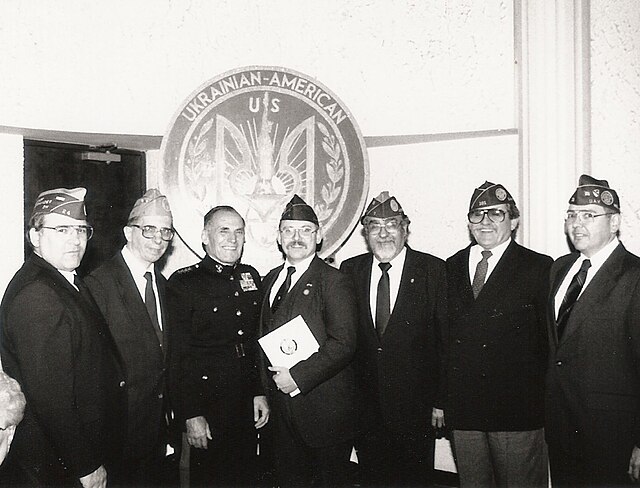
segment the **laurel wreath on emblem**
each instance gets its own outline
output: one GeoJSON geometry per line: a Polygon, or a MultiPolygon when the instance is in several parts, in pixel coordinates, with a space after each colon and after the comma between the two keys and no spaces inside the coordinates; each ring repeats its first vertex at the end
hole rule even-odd
{"type": "Polygon", "coordinates": [[[318,204],[315,209],[320,221],[325,221],[329,219],[331,215],[332,205],[338,198],[342,189],[340,183],[344,176],[344,166],[341,157],[341,149],[334,135],[330,134],[326,126],[318,121],[317,126],[323,135],[322,146],[325,152],[330,158],[325,167],[329,182],[321,187],[321,196],[323,203],[318,204]]]}
{"type": "Polygon", "coordinates": [[[204,199],[206,191],[206,185],[203,185],[203,178],[209,178],[213,175],[214,169],[214,163],[204,154],[207,147],[207,140],[204,136],[213,126],[214,120],[210,119],[203,124],[196,138],[190,141],[187,150],[187,159],[185,165],[185,176],[189,183],[189,187],[193,190],[201,201],[204,199]]]}

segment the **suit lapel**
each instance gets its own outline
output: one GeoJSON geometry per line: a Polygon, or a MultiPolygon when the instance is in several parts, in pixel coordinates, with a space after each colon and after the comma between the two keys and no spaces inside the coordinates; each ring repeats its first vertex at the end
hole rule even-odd
{"type": "MultiPolygon", "coordinates": [[[[160,345],[162,335],[160,330],[157,331],[150,318],[145,305],[141,297],[134,279],[129,268],[126,264],[122,255],[118,253],[114,269],[115,278],[118,285],[118,290],[126,309],[131,316],[132,324],[139,324],[148,333],[152,333],[160,345]]],[[[161,281],[157,278],[157,282],[161,281]]]]}
{"type": "Polygon", "coordinates": [[[274,283],[284,266],[284,263],[268,273],[263,282],[264,295],[261,309],[260,334],[262,336],[271,330],[271,318],[272,320],[270,297],[272,288],[274,283]]]}
{"type": "Polygon", "coordinates": [[[623,245],[619,244],[588,284],[576,302],[572,310],[560,343],[564,343],[568,338],[578,330],[581,324],[586,322],[592,316],[599,304],[605,300],[605,296],[616,286],[619,274],[623,271],[622,266],[625,250],[623,245]]]}
{"type": "Polygon", "coordinates": [[[372,272],[373,255],[368,252],[362,260],[360,264],[356,269],[355,283],[356,285],[356,292],[358,295],[358,303],[363,304],[364,310],[360,310],[362,314],[365,314],[367,326],[365,330],[373,332],[375,331],[374,321],[371,312],[371,306],[370,291],[372,272]]]}

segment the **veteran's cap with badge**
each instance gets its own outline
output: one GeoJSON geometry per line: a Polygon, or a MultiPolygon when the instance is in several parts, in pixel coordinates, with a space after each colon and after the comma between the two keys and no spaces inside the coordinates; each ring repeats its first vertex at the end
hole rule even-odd
{"type": "Polygon", "coordinates": [[[296,194],[293,197],[286,206],[280,220],[295,220],[308,221],[314,223],[319,226],[319,222],[316,214],[312,207],[307,204],[303,199],[296,194]]]}
{"type": "Polygon", "coordinates": [[[87,216],[84,198],[87,191],[85,188],[79,187],[74,189],[60,188],[48,190],[40,193],[35,203],[31,216],[31,220],[40,215],[53,214],[58,214],[70,217],[77,220],[86,220],[87,216]]]}
{"type": "Polygon", "coordinates": [[[145,194],[136,201],[129,215],[129,221],[146,216],[159,216],[172,218],[172,215],[168,200],[165,196],[161,194],[159,190],[153,188],[146,191],[145,194]]]}
{"type": "Polygon", "coordinates": [[[592,204],[599,205],[612,210],[616,212],[620,212],[620,205],[619,198],[615,190],[610,188],[607,180],[598,180],[588,175],[584,174],[580,176],[578,186],[576,190],[570,198],[569,204],[578,205],[587,205],[592,204]]]}
{"type": "Polygon", "coordinates": [[[365,224],[365,219],[370,217],[375,218],[380,218],[384,219],[399,216],[406,218],[406,216],[400,204],[394,196],[390,196],[388,191],[383,191],[376,197],[372,199],[361,219],[361,223],[365,224]]]}
{"type": "Polygon", "coordinates": [[[469,211],[502,204],[507,204],[511,203],[515,205],[515,202],[513,198],[503,185],[485,181],[481,186],[475,189],[471,198],[469,207],[469,211]]]}

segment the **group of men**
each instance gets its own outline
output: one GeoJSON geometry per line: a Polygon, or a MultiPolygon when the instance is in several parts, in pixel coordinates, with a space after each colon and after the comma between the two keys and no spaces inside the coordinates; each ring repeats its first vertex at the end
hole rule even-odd
{"type": "MultiPolygon", "coordinates": [[[[26,408],[7,461],[15,467],[15,480],[30,486],[160,486],[174,483],[165,466],[165,447],[183,432],[190,449],[190,486],[259,486],[262,482],[282,486],[428,486],[433,480],[435,438],[441,428],[450,430],[461,486],[548,486],[549,467],[553,486],[613,486],[639,481],[640,467],[640,259],[627,251],[618,239],[621,218],[619,197],[607,182],[583,175],[569,202],[564,229],[575,251],[555,261],[521,246],[514,240],[520,212],[504,185],[486,182],[474,190],[466,219],[472,243],[445,261],[408,247],[410,221],[396,198],[384,192],[372,200],[360,221],[369,252],[343,261],[339,271],[316,256],[324,238],[315,210],[296,194],[282,212],[276,239],[285,261],[262,279],[254,268],[241,262],[246,222],[232,206],[217,206],[205,214],[201,238],[206,255],[198,264],[176,271],[167,282],[157,266],[175,234],[168,200],[156,190],[149,190],[135,204],[123,230],[127,243],[121,251],[82,280],[76,272],[93,231],[87,220],[84,189],[54,189],[39,195],[27,227],[33,252],[8,286],[0,308],[0,355],[6,373],[18,381],[26,398],[26,408]],[[317,343],[316,351],[289,367],[269,362],[257,341],[300,317],[317,343]],[[256,451],[274,461],[274,478],[265,481],[256,451]],[[349,459],[355,446],[359,479],[355,480],[349,459]]],[[[281,352],[292,355],[298,345],[290,339],[281,352]]]]}

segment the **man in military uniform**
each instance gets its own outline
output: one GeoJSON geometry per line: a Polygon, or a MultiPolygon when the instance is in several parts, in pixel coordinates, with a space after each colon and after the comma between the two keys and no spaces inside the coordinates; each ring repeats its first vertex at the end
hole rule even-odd
{"type": "Polygon", "coordinates": [[[199,264],[177,271],[169,280],[169,311],[175,334],[175,348],[180,350],[178,359],[172,367],[178,387],[176,406],[178,418],[185,423],[188,442],[191,446],[190,481],[192,486],[231,486],[256,485],[256,430],[267,424],[270,409],[262,392],[256,366],[256,337],[262,297],[259,274],[253,267],[239,263],[245,240],[245,221],[231,206],[219,206],[210,210],[204,217],[204,227],[201,236],[207,255],[199,264]]]}

